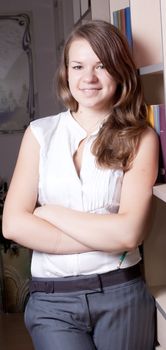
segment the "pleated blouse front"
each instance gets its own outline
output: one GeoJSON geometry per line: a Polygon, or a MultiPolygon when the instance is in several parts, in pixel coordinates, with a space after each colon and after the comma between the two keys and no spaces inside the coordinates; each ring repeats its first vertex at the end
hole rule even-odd
{"type": "MultiPolygon", "coordinates": [[[[97,167],[95,158],[91,151],[91,147],[100,127],[88,137],[85,130],[78,124],[69,111],[65,111],[55,116],[51,116],[34,120],[30,125],[33,133],[40,145],[39,177],[38,201],[41,205],[48,204],[56,204],[86,212],[104,214],[117,213],[119,208],[122,182],[123,182],[123,171],[115,169],[102,169],[97,167]],[[81,141],[86,138],[83,152],[81,168],[79,177],[74,163],[73,157],[81,141]]],[[[32,262],[31,268],[32,276],[39,277],[52,277],[73,276],[83,274],[101,273],[118,268],[121,253],[110,253],[97,251],[78,254],[60,255],[44,253],[33,251],[32,262]]],[[[139,261],[140,257],[138,249],[126,254],[126,257],[121,267],[127,267],[133,265],[139,261]]]]}

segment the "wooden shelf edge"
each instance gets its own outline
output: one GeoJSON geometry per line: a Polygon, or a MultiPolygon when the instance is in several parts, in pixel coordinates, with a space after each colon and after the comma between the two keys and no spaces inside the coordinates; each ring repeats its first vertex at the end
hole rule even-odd
{"type": "Polygon", "coordinates": [[[166,285],[162,285],[160,286],[156,286],[150,287],[151,292],[154,297],[156,301],[156,306],[157,308],[160,312],[166,321],[166,285]]]}
{"type": "Polygon", "coordinates": [[[153,194],[160,199],[165,202],[166,202],[166,184],[158,184],[160,185],[155,185],[153,188],[153,194]]]}
{"type": "Polygon", "coordinates": [[[164,69],[163,63],[157,63],[159,64],[155,64],[139,68],[139,71],[140,75],[152,74],[153,72],[153,74],[158,73],[162,73],[164,69]]]}

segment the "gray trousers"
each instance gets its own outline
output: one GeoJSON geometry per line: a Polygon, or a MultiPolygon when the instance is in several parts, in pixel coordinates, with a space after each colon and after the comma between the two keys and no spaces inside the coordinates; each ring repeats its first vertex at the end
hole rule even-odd
{"type": "Polygon", "coordinates": [[[35,350],[138,350],[154,350],[154,345],[155,305],[153,297],[149,293],[145,284],[141,277],[131,281],[109,287],[99,288],[93,291],[84,291],[65,293],[50,293],[36,292],[31,294],[25,309],[25,324],[32,338],[35,350]]]}

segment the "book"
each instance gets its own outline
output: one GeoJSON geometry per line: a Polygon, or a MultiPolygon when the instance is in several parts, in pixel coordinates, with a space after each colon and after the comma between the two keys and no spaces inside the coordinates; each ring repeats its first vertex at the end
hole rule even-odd
{"type": "Polygon", "coordinates": [[[131,18],[130,7],[126,7],[126,8],[118,10],[113,12],[113,23],[126,37],[131,48],[132,48],[132,37],[131,22],[131,18]]]}
{"type": "Polygon", "coordinates": [[[154,118],[155,120],[154,108],[153,107],[155,106],[149,105],[147,107],[148,110],[147,117],[149,125],[154,128],[154,118]]]}
{"type": "Polygon", "coordinates": [[[126,25],[125,29],[126,27],[125,31],[127,39],[129,43],[130,47],[132,47],[132,35],[131,22],[131,18],[130,7],[128,7],[124,9],[125,15],[125,21],[126,25]]]}
{"type": "Polygon", "coordinates": [[[150,126],[154,128],[159,137],[159,172],[157,182],[162,182],[166,183],[166,111],[164,103],[159,105],[148,105],[147,108],[148,112],[147,115],[147,119],[150,126]]]}
{"type": "Polygon", "coordinates": [[[161,104],[159,112],[160,130],[160,141],[162,157],[163,166],[164,170],[164,174],[163,174],[165,182],[166,182],[166,113],[165,106],[161,104]]]}

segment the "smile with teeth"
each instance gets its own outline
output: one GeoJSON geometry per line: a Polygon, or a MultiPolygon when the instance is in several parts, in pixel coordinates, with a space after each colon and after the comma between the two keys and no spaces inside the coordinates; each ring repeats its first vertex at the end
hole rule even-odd
{"type": "Polygon", "coordinates": [[[101,88],[94,87],[90,88],[89,87],[85,88],[81,88],[81,90],[87,90],[85,91],[96,90],[100,90],[101,88]]]}
{"type": "Polygon", "coordinates": [[[80,90],[83,92],[83,93],[92,95],[97,93],[102,89],[98,88],[84,88],[80,90]]]}

